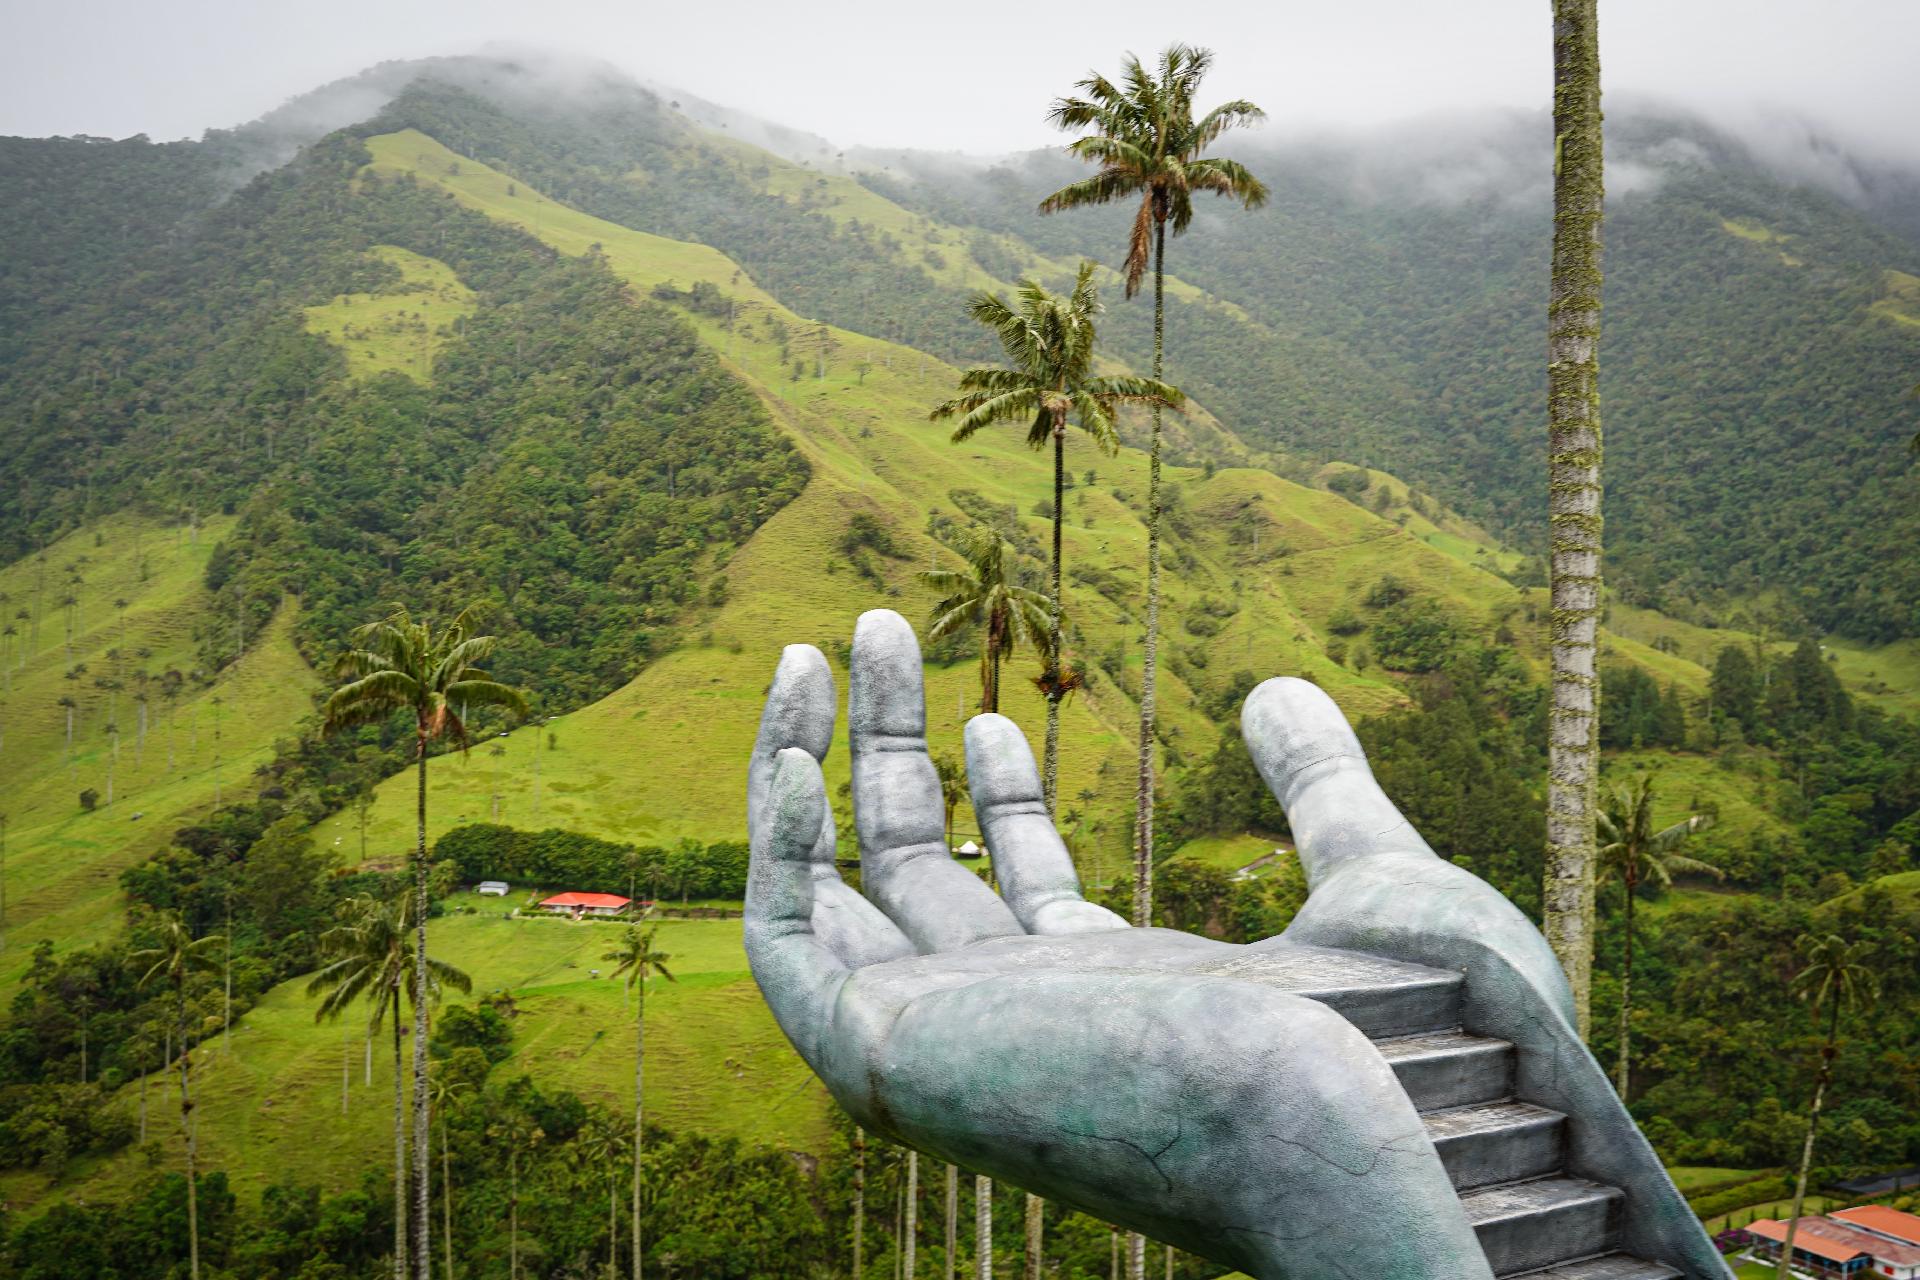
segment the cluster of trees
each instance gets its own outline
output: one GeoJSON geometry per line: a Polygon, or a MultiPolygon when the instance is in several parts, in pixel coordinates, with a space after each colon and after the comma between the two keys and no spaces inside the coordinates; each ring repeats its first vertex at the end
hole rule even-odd
{"type": "Polygon", "coordinates": [[[532,832],[498,824],[467,824],[450,829],[433,843],[434,862],[450,864],[459,881],[469,883],[492,879],[658,900],[698,898],[741,899],[745,892],[749,849],[743,841],[681,841],[670,849],[612,842],[575,831],[552,828],[532,832]]]}

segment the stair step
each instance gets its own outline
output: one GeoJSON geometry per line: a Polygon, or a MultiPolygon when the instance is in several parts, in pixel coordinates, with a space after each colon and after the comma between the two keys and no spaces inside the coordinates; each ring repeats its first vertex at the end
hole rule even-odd
{"type": "Polygon", "coordinates": [[[1682,1273],[1664,1264],[1651,1262],[1623,1253],[1610,1253],[1602,1256],[1554,1265],[1545,1269],[1526,1273],[1514,1280],[1682,1280],[1682,1273]]]}
{"type": "Polygon", "coordinates": [[[1373,1037],[1408,1035],[1457,1027],[1461,1021],[1461,991],[1464,980],[1460,973],[1390,960],[1356,952],[1284,943],[1246,949],[1231,959],[1192,970],[1266,984],[1329,1005],[1364,1033],[1373,1037]]]}
{"type": "Polygon", "coordinates": [[[1621,1190],[1574,1177],[1554,1176],[1481,1188],[1463,1194],[1461,1200],[1496,1276],[1516,1275],[1608,1253],[1616,1240],[1618,1212],[1624,1198],[1621,1190]]]}
{"type": "Polygon", "coordinates": [[[1456,1029],[1380,1040],[1376,1046],[1419,1111],[1436,1110],[1505,1098],[1512,1093],[1515,1052],[1511,1042],[1473,1035],[1456,1029]]]}
{"type": "Polygon", "coordinates": [[[1565,1116],[1561,1113],[1514,1100],[1502,1100],[1424,1113],[1422,1119],[1456,1188],[1463,1191],[1499,1183],[1512,1183],[1552,1173],[1561,1167],[1563,1152],[1562,1139],[1565,1116]]]}

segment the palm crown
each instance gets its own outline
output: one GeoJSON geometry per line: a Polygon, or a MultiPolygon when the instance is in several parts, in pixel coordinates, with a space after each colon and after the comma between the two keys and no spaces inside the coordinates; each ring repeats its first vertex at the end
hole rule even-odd
{"type": "Polygon", "coordinates": [[[1194,119],[1194,96],[1213,59],[1210,50],[1176,44],[1165,50],[1153,72],[1130,54],[1117,84],[1096,73],[1077,83],[1078,95],[1057,100],[1048,117],[1058,128],[1090,131],[1069,145],[1071,154],[1100,166],[1098,173],[1048,196],[1040,205],[1041,213],[1054,213],[1140,195],[1125,265],[1126,296],[1134,296],[1149,265],[1153,230],[1160,224],[1181,235],[1192,222],[1194,192],[1208,192],[1237,200],[1249,210],[1265,203],[1269,189],[1236,161],[1201,154],[1228,129],[1264,119],[1264,111],[1245,99],[1227,102],[1194,119]]]}
{"type": "Polygon", "coordinates": [[[933,608],[928,638],[939,640],[969,625],[983,625],[986,633],[981,653],[983,710],[998,711],[998,669],[1001,662],[1012,655],[1021,643],[1031,645],[1047,664],[1051,661],[1048,597],[1019,584],[1012,578],[1011,546],[997,530],[981,525],[963,534],[960,552],[966,561],[965,569],[928,571],[919,575],[922,583],[943,595],[933,608]]]}
{"type": "Polygon", "coordinates": [[[1012,368],[977,367],[963,373],[959,385],[960,394],[936,407],[929,416],[934,420],[959,417],[952,440],[961,443],[983,427],[1004,422],[1030,421],[1027,444],[1041,449],[1074,418],[1100,449],[1111,454],[1119,448],[1113,415],[1120,404],[1179,406],[1184,399],[1178,390],[1148,378],[1094,375],[1095,319],[1101,310],[1091,262],[1082,262],[1072,291],[1064,297],[1053,294],[1034,279],[1023,280],[1016,291],[1017,308],[991,291],[977,294],[969,308],[972,318],[994,331],[1012,368]]]}
{"type": "Polygon", "coordinates": [[[1596,832],[1601,843],[1598,854],[1602,864],[1615,869],[1630,888],[1642,882],[1665,888],[1675,872],[1707,874],[1724,879],[1724,872],[1717,866],[1675,852],[1686,838],[1712,824],[1709,816],[1696,814],[1656,832],[1653,828],[1653,778],[1649,774],[1635,782],[1621,785],[1606,797],[1596,816],[1596,832]]]}
{"type": "Polygon", "coordinates": [[[464,747],[467,742],[466,715],[476,706],[497,706],[521,715],[527,708],[520,691],[494,680],[476,664],[485,661],[497,646],[495,637],[469,635],[475,612],[470,606],[437,632],[426,620],[415,621],[401,605],[387,618],[355,629],[351,646],[338,660],[338,675],[352,678],[333,693],[324,707],[324,729],[329,733],[360,724],[377,721],[402,708],[415,715],[420,754],[433,739],[446,739],[464,747]]]}
{"type": "Polygon", "coordinates": [[[656,974],[671,982],[676,980],[666,966],[671,955],[655,948],[655,930],[632,925],[627,930],[615,948],[603,954],[602,959],[616,962],[613,977],[625,975],[628,988],[638,985],[643,987],[647,979],[656,974]]]}
{"type": "MultiPolygon", "coordinates": [[[[403,890],[384,900],[367,895],[351,899],[343,905],[344,922],[323,934],[322,945],[333,958],[310,979],[308,995],[327,993],[316,1010],[316,1021],[336,1019],[360,998],[369,1000],[369,1031],[378,1031],[390,1005],[396,1006],[414,968],[414,949],[410,932],[415,924],[415,895],[403,890]]],[[[457,967],[428,957],[429,997],[445,986],[464,992],[471,991],[471,978],[457,967]]]]}
{"type": "Polygon", "coordinates": [[[195,939],[185,922],[177,915],[169,914],[160,921],[160,935],[155,946],[134,952],[128,959],[137,968],[145,966],[136,985],[144,989],[157,980],[179,988],[193,972],[216,972],[220,965],[219,957],[225,941],[224,936],[214,935],[195,939]]]}

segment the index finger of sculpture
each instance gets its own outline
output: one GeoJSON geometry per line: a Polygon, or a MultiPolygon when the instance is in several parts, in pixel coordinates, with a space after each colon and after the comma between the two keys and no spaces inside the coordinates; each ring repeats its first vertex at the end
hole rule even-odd
{"type": "Polygon", "coordinates": [[[817,761],[803,748],[786,748],[776,755],[767,780],[763,819],[752,836],[744,915],[744,942],[752,972],[779,1024],[805,1059],[819,1069],[821,1044],[833,1000],[850,971],[817,937],[813,928],[814,890],[811,863],[812,847],[827,810],[825,787],[817,761]]]}
{"type": "Polygon", "coordinates": [[[946,846],[940,784],[927,752],[921,662],[916,637],[904,618],[890,610],[864,613],[856,626],[850,666],[849,719],[855,816],[861,846],[864,889],[923,953],[946,951],[992,937],[1022,934],[1020,924],[1004,903],[971,872],[955,862],[946,846]]]}
{"type": "Polygon", "coordinates": [[[1433,852],[1377,784],[1356,735],[1332,699],[1316,685],[1304,680],[1282,676],[1260,684],[1242,708],[1242,734],[1251,757],[1288,817],[1311,888],[1341,863],[1381,853],[1433,852]]]}
{"type": "Polygon", "coordinates": [[[979,816],[1004,901],[1031,934],[1058,934],[1127,928],[1126,922],[1107,909],[1085,901],[1073,862],[1044,803],[1043,791],[1028,742],[1016,724],[1005,716],[985,713],[968,722],[965,735],[967,771],[975,813],[979,816]]]}

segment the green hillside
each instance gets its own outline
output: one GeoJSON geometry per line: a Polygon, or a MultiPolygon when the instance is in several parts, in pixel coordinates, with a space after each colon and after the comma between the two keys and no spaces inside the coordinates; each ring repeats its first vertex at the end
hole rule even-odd
{"type": "Polygon", "coordinates": [[[287,603],[260,633],[238,637],[202,581],[208,558],[233,521],[218,517],[191,527],[146,516],[122,515],[103,519],[0,572],[0,592],[20,634],[9,638],[5,692],[0,694],[0,768],[5,774],[7,925],[0,961],[0,999],[12,994],[34,948],[45,940],[63,952],[108,938],[120,929],[117,878],[120,871],[166,846],[176,828],[254,787],[253,770],[272,756],[273,744],[309,712],[318,680],[291,644],[294,606],[287,603]],[[199,669],[200,638],[206,634],[240,655],[209,680],[199,669]],[[73,700],[71,741],[61,699],[73,700]],[[98,796],[92,812],[82,807],[82,791],[98,796]]]}

